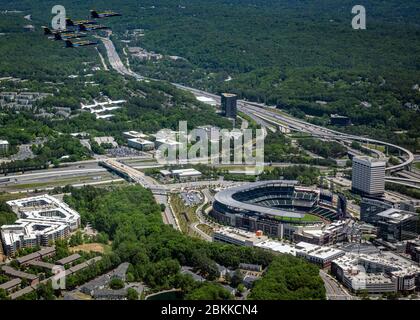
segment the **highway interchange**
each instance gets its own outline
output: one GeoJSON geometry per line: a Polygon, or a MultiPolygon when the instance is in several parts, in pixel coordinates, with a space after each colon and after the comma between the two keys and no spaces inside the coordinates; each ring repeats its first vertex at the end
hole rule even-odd
{"type": "MultiPolygon", "coordinates": [[[[238,183],[220,180],[214,181],[202,181],[161,185],[137,169],[143,169],[162,166],[144,157],[132,158],[133,163],[129,163],[126,158],[109,158],[105,157],[92,160],[74,163],[63,166],[19,174],[13,174],[0,177],[0,191],[5,190],[9,191],[12,185],[28,185],[27,188],[12,190],[11,193],[26,192],[33,192],[29,185],[34,184],[48,184],[54,182],[73,181],[72,186],[107,184],[125,181],[120,177],[116,177],[108,171],[117,172],[125,178],[151,189],[158,203],[166,205],[162,217],[164,222],[179,230],[179,225],[173,212],[168,204],[168,197],[171,192],[177,192],[189,188],[201,188],[204,196],[204,202],[196,210],[199,221],[189,226],[206,241],[211,241],[211,237],[198,228],[199,224],[207,223],[202,215],[202,210],[206,204],[213,201],[213,196],[209,190],[210,187],[226,187],[238,185],[238,183]],[[82,182],[75,181],[82,177],[87,180],[82,182]]],[[[420,188],[420,175],[405,170],[415,161],[420,161],[419,155],[414,156],[409,150],[389,143],[369,138],[346,134],[309,123],[292,117],[262,104],[253,103],[243,100],[238,100],[238,109],[266,129],[274,131],[279,127],[287,128],[294,131],[310,134],[315,137],[342,142],[358,141],[364,143],[380,145],[398,150],[404,155],[402,163],[387,167],[387,181],[413,187],[420,188]],[[390,173],[399,175],[391,177],[390,173]]],[[[122,75],[136,78],[138,80],[152,81],[156,79],[148,79],[134,72],[122,62],[108,33],[108,38],[98,37],[104,44],[107,52],[108,60],[112,68],[122,75]]],[[[331,276],[320,270],[320,276],[324,282],[327,293],[327,300],[349,300],[353,298],[331,276]]],[[[211,98],[220,104],[220,97],[214,94],[182,85],[173,83],[177,88],[191,92],[196,96],[203,96],[211,98]]],[[[48,186],[43,189],[36,187],[37,190],[50,190],[54,187],[48,186]]],[[[295,164],[271,164],[275,166],[285,166],[295,164]]],[[[102,64],[106,66],[105,62],[101,56],[102,64]]],[[[376,150],[377,154],[381,156],[381,152],[376,150]]]]}

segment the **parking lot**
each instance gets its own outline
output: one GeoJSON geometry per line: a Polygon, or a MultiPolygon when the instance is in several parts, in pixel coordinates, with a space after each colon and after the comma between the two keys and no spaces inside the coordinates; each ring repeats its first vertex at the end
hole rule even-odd
{"type": "Polygon", "coordinates": [[[198,192],[182,192],[180,195],[186,206],[194,206],[200,204],[203,200],[203,199],[202,195],[198,192]]]}

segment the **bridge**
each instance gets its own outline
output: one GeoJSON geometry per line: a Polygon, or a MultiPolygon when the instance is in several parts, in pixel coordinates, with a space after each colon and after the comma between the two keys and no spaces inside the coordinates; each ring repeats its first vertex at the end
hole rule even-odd
{"type": "Polygon", "coordinates": [[[147,177],[141,172],[129,166],[115,160],[109,159],[98,162],[100,165],[106,168],[111,171],[116,173],[121,176],[125,179],[131,182],[137,183],[143,186],[143,187],[151,190],[153,194],[163,195],[167,194],[169,190],[165,187],[161,185],[157,184],[151,179],[147,177]]]}

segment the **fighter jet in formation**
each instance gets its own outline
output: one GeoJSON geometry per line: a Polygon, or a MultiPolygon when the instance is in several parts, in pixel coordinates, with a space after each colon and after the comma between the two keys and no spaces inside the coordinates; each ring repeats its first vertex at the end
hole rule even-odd
{"type": "Polygon", "coordinates": [[[91,9],[91,14],[92,20],[73,20],[70,18],[66,18],[66,30],[51,30],[47,27],[43,27],[45,35],[49,35],[49,39],[54,40],[65,41],[66,47],[69,48],[74,48],[95,45],[99,44],[97,42],[88,40],[80,41],[72,41],[72,39],[78,40],[87,36],[85,32],[94,32],[98,30],[106,30],[111,28],[99,24],[95,19],[107,18],[110,17],[121,16],[121,14],[114,12],[110,11],[104,12],[99,13],[91,9]]]}
{"type": "Polygon", "coordinates": [[[121,14],[116,12],[110,11],[102,12],[98,13],[97,11],[93,10],[91,10],[91,18],[95,19],[104,18],[119,16],[123,16],[121,14]]]}
{"type": "Polygon", "coordinates": [[[84,33],[55,33],[54,36],[55,40],[62,40],[77,39],[86,37],[88,36],[84,33]]]}
{"type": "Polygon", "coordinates": [[[91,40],[81,41],[73,42],[70,40],[66,40],[65,43],[67,48],[74,48],[87,46],[96,45],[98,44],[98,42],[90,41],[91,40]]]}
{"type": "Polygon", "coordinates": [[[66,18],[66,25],[72,27],[74,27],[87,24],[96,24],[98,23],[94,20],[73,20],[70,18],[66,18]]]}
{"type": "Polygon", "coordinates": [[[93,24],[83,24],[79,25],[79,30],[82,31],[93,31],[106,29],[110,29],[111,28],[101,25],[93,24]]]}
{"type": "Polygon", "coordinates": [[[45,26],[42,27],[44,31],[44,35],[53,35],[63,33],[68,33],[73,31],[71,30],[66,29],[62,30],[52,30],[49,28],[45,26]]]}

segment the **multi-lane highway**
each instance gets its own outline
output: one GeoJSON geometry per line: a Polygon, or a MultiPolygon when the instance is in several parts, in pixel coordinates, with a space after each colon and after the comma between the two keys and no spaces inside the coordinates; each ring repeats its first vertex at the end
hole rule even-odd
{"type": "MultiPolygon", "coordinates": [[[[276,125],[284,125],[293,130],[309,134],[313,136],[329,139],[343,141],[343,140],[363,142],[382,145],[398,150],[406,156],[402,163],[385,168],[390,173],[402,170],[408,167],[414,160],[414,155],[408,150],[402,147],[386,142],[374,139],[347,134],[309,123],[305,121],[272,110],[263,104],[250,102],[243,100],[238,100],[238,109],[254,119],[257,118],[264,122],[269,122],[276,125]]],[[[111,65],[115,70],[121,74],[134,77],[139,80],[144,80],[144,77],[126,68],[122,62],[112,42],[109,38],[101,38],[106,48],[111,65]]],[[[196,95],[210,97],[220,103],[220,97],[217,95],[176,83],[172,84],[181,89],[186,90],[196,95]]]]}
{"type": "MultiPolygon", "coordinates": [[[[386,142],[374,139],[347,134],[312,124],[277,111],[267,107],[267,105],[250,102],[243,100],[238,100],[238,110],[252,117],[257,117],[270,124],[286,126],[292,130],[309,134],[313,136],[327,139],[343,141],[343,140],[356,141],[364,143],[381,145],[399,150],[405,157],[403,162],[397,165],[392,166],[385,168],[389,172],[394,172],[402,170],[409,166],[414,160],[414,155],[408,150],[402,147],[386,142]]],[[[213,99],[220,103],[220,96],[200,90],[177,84],[174,83],[175,86],[181,89],[189,91],[196,95],[208,97],[213,99]]]]}

